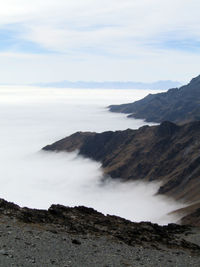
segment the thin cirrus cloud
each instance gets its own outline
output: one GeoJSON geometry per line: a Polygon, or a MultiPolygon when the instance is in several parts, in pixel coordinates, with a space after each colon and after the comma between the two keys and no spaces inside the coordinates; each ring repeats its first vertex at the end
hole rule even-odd
{"type": "Polygon", "coordinates": [[[20,37],[21,33],[21,31],[19,31],[20,25],[18,24],[10,26],[0,29],[0,51],[3,52],[11,51],[16,53],[16,54],[20,52],[24,54],[30,53],[37,54],[45,53],[49,52],[46,49],[36,42],[31,41],[29,40],[23,39],[20,37]]]}
{"type": "MultiPolygon", "coordinates": [[[[1,4],[1,17],[0,22],[2,30],[6,31],[8,25],[16,29],[16,33],[13,29],[13,35],[23,42],[34,43],[48,50],[52,50],[62,52],[66,52],[71,49],[72,50],[77,47],[82,48],[101,45],[110,49],[116,42],[123,48],[132,45],[137,46],[145,45],[151,42],[151,38],[161,40],[165,49],[165,42],[163,43],[162,36],[165,32],[169,33],[166,42],[167,43],[175,38],[190,35],[187,39],[195,41],[199,34],[196,24],[200,21],[197,10],[194,9],[200,6],[197,1],[193,0],[188,3],[188,1],[169,1],[162,3],[158,0],[126,1],[117,0],[108,2],[104,1],[45,1],[42,2],[38,1],[10,1],[1,4]]],[[[6,41],[8,37],[4,35],[6,41]]],[[[15,37],[12,42],[15,43],[15,37]]]]}
{"type": "MultiPolygon", "coordinates": [[[[67,78],[62,70],[64,66],[72,80],[76,77],[82,79],[80,66],[76,66],[77,74],[69,67],[77,62],[85,62],[84,69],[96,68],[95,80],[108,79],[106,65],[110,66],[110,79],[131,79],[130,67],[139,79],[145,75],[146,79],[176,78],[183,79],[187,68],[183,66],[193,63],[188,73],[188,78],[192,75],[196,74],[199,57],[199,44],[200,36],[198,26],[200,22],[199,12],[200,2],[196,0],[171,0],[167,1],[151,0],[112,0],[108,1],[102,0],[78,0],[74,1],[54,0],[42,1],[34,0],[12,0],[4,1],[0,0],[0,58],[3,53],[16,54],[32,54],[32,65],[27,66],[27,62],[21,62],[23,68],[33,70],[38,63],[41,67],[40,72],[45,66],[43,62],[48,61],[53,65],[57,64],[58,74],[54,74],[54,80],[61,78],[67,78]],[[126,74],[120,74],[116,69],[115,64],[121,64],[125,70],[126,74]],[[163,71],[160,70],[160,56],[162,60],[163,71]],[[93,66],[96,61],[101,67],[93,66]],[[179,69],[178,73],[174,74],[174,69],[179,69]],[[41,56],[39,62],[36,53],[41,56]],[[151,65],[151,70],[148,75],[149,69],[151,65]]],[[[45,68],[47,75],[42,71],[44,79],[51,73],[48,68],[45,68]]],[[[34,80],[42,80],[35,70],[34,80]]],[[[82,71],[84,78],[89,79],[87,71],[82,71]]],[[[27,73],[28,78],[34,77],[27,73]]]]}

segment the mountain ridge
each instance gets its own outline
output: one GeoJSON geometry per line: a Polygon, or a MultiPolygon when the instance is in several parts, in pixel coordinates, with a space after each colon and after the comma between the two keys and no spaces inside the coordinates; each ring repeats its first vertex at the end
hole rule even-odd
{"type": "Polygon", "coordinates": [[[175,123],[184,123],[196,120],[200,120],[200,75],[191,80],[189,84],[176,88],[170,89],[166,92],[155,94],[149,94],[144,98],[138,101],[131,103],[119,105],[111,105],[108,107],[111,112],[118,112],[128,114],[129,118],[143,119],[148,122],[155,122],[160,123],[164,121],[171,121],[175,123]]]}
{"type": "Polygon", "coordinates": [[[51,205],[48,210],[31,209],[26,207],[22,207],[0,198],[0,227],[1,239],[0,260],[1,266],[86,266],[96,267],[109,266],[139,266],[153,267],[159,265],[171,267],[176,265],[181,267],[194,266],[199,263],[200,255],[200,228],[184,225],[170,224],[162,226],[148,222],[135,223],[119,217],[110,215],[105,215],[93,209],[82,206],[74,207],[73,208],[57,204],[51,205]]]}
{"type": "MultiPolygon", "coordinates": [[[[120,179],[125,181],[132,180],[139,180],[148,182],[157,181],[162,183],[157,193],[166,195],[180,201],[184,201],[190,205],[200,201],[199,190],[200,192],[200,182],[199,178],[200,172],[200,158],[199,154],[200,146],[199,138],[200,134],[200,121],[192,122],[182,125],[178,125],[167,121],[157,126],[144,126],[136,130],[127,129],[127,130],[114,132],[110,131],[101,133],[79,132],[63,139],[51,145],[44,147],[43,150],[50,151],[66,151],[70,152],[75,150],[79,150],[79,154],[97,161],[101,162],[105,175],[108,175],[115,179],[120,179]]],[[[200,213],[198,221],[194,223],[200,225],[200,213]]],[[[195,211],[191,208],[191,212],[195,211]]]]}

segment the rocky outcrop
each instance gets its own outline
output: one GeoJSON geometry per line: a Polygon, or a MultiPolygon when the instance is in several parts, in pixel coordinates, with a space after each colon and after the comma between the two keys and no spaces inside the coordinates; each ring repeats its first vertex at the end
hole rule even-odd
{"type": "MultiPolygon", "coordinates": [[[[200,155],[199,157],[200,143],[199,139],[200,133],[200,122],[192,122],[179,126],[173,123],[167,121],[158,126],[144,126],[137,130],[133,130],[129,129],[124,131],[97,133],[76,133],[42,149],[52,151],[68,151],[79,150],[79,154],[101,162],[104,170],[105,174],[115,178],[119,178],[125,180],[160,181],[162,183],[157,194],[164,194],[173,198],[191,203],[195,203],[200,201],[200,155]]],[[[193,224],[200,225],[199,219],[193,224]]]]}
{"type": "MultiPolygon", "coordinates": [[[[66,232],[75,235],[86,236],[90,235],[98,237],[103,236],[111,237],[128,245],[132,246],[139,245],[143,247],[149,248],[151,247],[159,249],[161,246],[169,248],[184,249],[194,253],[200,253],[200,247],[194,243],[188,241],[183,238],[184,235],[191,232],[192,228],[189,226],[181,226],[174,224],[170,224],[167,226],[161,226],[148,222],[134,223],[116,216],[104,215],[91,208],[87,208],[82,206],[72,208],[59,205],[53,205],[47,210],[39,210],[19,207],[19,206],[1,199],[0,200],[0,215],[2,221],[2,217],[7,217],[19,222],[31,225],[35,225],[40,229],[44,228],[45,229],[55,233],[61,232],[62,233],[66,232]]],[[[78,241],[74,238],[73,243],[79,245],[78,241]]]]}
{"type": "Polygon", "coordinates": [[[177,88],[171,89],[164,93],[154,94],[150,94],[143,99],[132,103],[119,105],[113,105],[109,106],[109,110],[113,112],[118,112],[130,114],[128,117],[131,117],[139,119],[144,119],[148,122],[157,122],[159,123],[168,120],[177,123],[183,123],[191,121],[200,119],[200,76],[199,76],[191,80],[190,84],[177,88]]]}

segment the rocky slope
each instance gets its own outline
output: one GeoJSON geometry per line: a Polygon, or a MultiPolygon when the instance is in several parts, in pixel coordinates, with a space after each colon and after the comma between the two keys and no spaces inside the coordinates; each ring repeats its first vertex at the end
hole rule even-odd
{"type": "Polygon", "coordinates": [[[71,208],[59,205],[53,205],[47,210],[40,210],[24,208],[4,200],[0,198],[0,235],[1,239],[0,248],[0,266],[28,266],[70,266],[74,267],[83,266],[112,267],[123,266],[165,266],[169,267],[176,266],[180,267],[199,266],[200,262],[200,229],[189,226],[181,226],[173,224],[166,226],[161,226],[146,222],[134,223],[116,216],[104,215],[90,208],[82,207],[71,208]]]}
{"type": "Polygon", "coordinates": [[[196,121],[179,126],[173,123],[167,121],[158,126],[144,126],[137,130],[133,130],[129,129],[124,131],[108,132],[100,133],[78,132],[51,145],[44,147],[43,150],[56,151],[72,151],[78,149],[80,154],[101,162],[104,169],[105,174],[109,175],[114,178],[118,178],[126,180],[160,181],[162,184],[158,192],[160,194],[165,194],[178,200],[182,200],[191,204],[187,210],[181,210],[180,212],[188,214],[191,213],[194,215],[189,218],[183,218],[183,222],[187,222],[200,226],[200,212],[196,212],[200,205],[200,155],[199,157],[200,143],[199,139],[200,133],[200,122],[196,121]],[[194,203],[197,205],[191,205],[194,203]]]}
{"type": "Polygon", "coordinates": [[[200,119],[200,75],[192,80],[188,85],[183,86],[179,88],[171,89],[164,93],[154,94],[150,94],[143,99],[133,103],[118,105],[113,105],[109,106],[110,111],[115,112],[120,112],[130,114],[128,117],[132,117],[140,119],[144,119],[149,122],[157,122],[159,123],[168,120],[177,123],[183,123],[191,121],[200,119]]]}

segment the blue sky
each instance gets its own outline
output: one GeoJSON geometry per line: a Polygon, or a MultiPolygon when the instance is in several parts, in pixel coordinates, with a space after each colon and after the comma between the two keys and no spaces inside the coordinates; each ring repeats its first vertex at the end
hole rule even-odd
{"type": "Polygon", "coordinates": [[[20,83],[47,82],[63,80],[95,80],[99,81],[112,80],[151,82],[158,80],[178,80],[186,83],[194,76],[199,75],[200,49],[200,33],[199,29],[200,21],[199,11],[200,7],[200,2],[196,0],[162,0],[83,0],[45,0],[41,1],[35,0],[10,0],[4,1],[0,0],[0,74],[0,83],[20,83]]]}
{"type": "Polygon", "coordinates": [[[0,51],[3,52],[10,51],[18,53],[30,53],[35,54],[46,53],[51,52],[41,46],[41,45],[33,41],[31,41],[21,38],[21,32],[23,32],[23,26],[22,28],[20,24],[14,24],[12,25],[5,25],[5,27],[1,28],[0,29],[0,51]]]}

